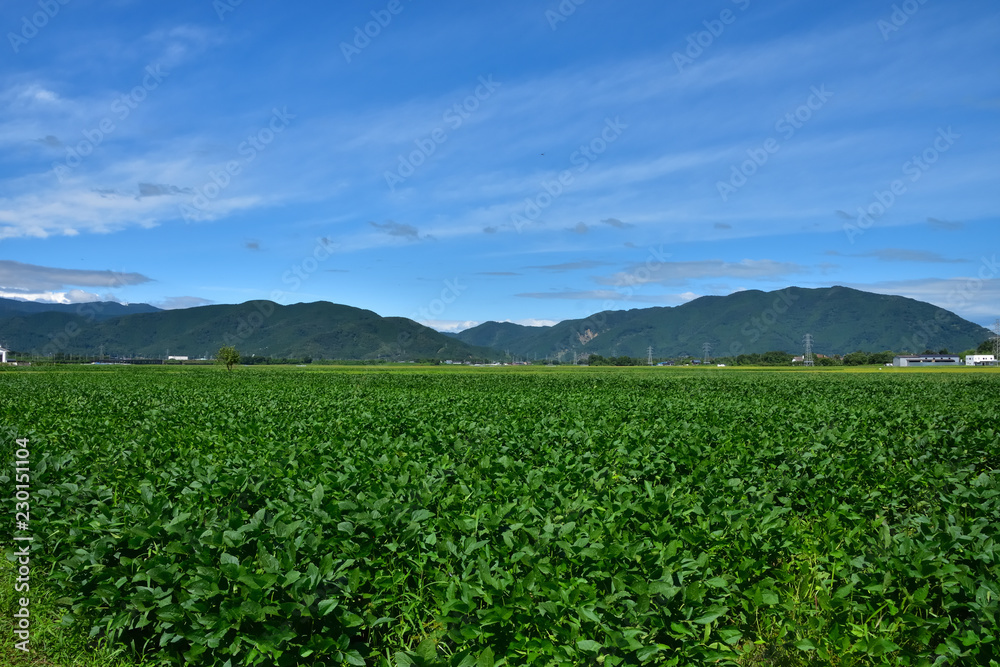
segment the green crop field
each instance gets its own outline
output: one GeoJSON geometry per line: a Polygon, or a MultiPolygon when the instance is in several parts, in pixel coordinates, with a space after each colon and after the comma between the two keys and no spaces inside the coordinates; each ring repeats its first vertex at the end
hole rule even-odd
{"type": "MultiPolygon", "coordinates": [[[[32,627],[117,649],[128,646],[127,664],[474,666],[511,665],[997,665],[1000,600],[1000,374],[893,372],[844,373],[661,369],[451,370],[105,368],[0,372],[0,416],[7,462],[23,437],[29,441],[32,627]]],[[[18,609],[9,565],[2,578],[5,620],[18,609]]],[[[15,470],[9,463],[0,472],[6,497],[13,497],[15,470]]],[[[13,501],[2,533],[10,562],[14,515],[13,501]]],[[[6,629],[2,659],[20,657],[6,629]]]]}

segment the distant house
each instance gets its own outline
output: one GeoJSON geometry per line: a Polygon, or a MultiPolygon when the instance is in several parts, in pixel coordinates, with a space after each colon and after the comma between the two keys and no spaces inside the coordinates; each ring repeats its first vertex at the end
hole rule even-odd
{"type": "Polygon", "coordinates": [[[184,361],[188,361],[190,357],[186,356],[168,356],[168,360],[184,361]]]}
{"type": "Polygon", "coordinates": [[[997,361],[994,355],[967,355],[965,360],[966,366],[997,366],[997,361]]]}
{"type": "Polygon", "coordinates": [[[942,355],[909,355],[895,356],[893,360],[893,366],[898,367],[935,367],[961,366],[961,358],[957,355],[942,355]]]}
{"type": "Polygon", "coordinates": [[[9,350],[0,346],[0,363],[4,364],[8,363],[8,357],[7,357],[9,350]]]}

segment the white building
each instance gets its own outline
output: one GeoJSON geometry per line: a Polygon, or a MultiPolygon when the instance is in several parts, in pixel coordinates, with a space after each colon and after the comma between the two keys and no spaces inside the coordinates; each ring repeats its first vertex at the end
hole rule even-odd
{"type": "Polygon", "coordinates": [[[967,366],[993,366],[998,364],[993,354],[989,355],[966,355],[965,362],[967,366]]]}
{"type": "Polygon", "coordinates": [[[903,355],[894,357],[893,362],[893,366],[898,367],[938,367],[957,366],[961,365],[961,358],[957,355],[942,355],[903,355]]]}
{"type": "Polygon", "coordinates": [[[188,361],[189,360],[189,356],[176,356],[170,355],[172,356],[168,356],[168,360],[184,361],[188,361]]]}
{"type": "Polygon", "coordinates": [[[8,363],[7,355],[9,350],[0,346],[0,363],[4,363],[4,364],[8,363]]]}

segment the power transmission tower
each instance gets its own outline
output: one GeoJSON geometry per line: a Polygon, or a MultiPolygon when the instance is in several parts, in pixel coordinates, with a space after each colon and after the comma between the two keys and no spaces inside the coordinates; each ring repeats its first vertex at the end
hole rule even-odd
{"type": "Polygon", "coordinates": [[[648,356],[648,365],[651,366],[653,365],[653,360],[652,356],[653,348],[652,346],[649,346],[647,350],[648,356]]]}
{"type": "Polygon", "coordinates": [[[994,331],[993,344],[994,361],[996,362],[1000,361],[1000,319],[996,319],[993,330],[994,331]]]}
{"type": "Polygon", "coordinates": [[[712,349],[712,345],[708,342],[706,342],[702,345],[702,349],[704,354],[703,359],[703,363],[708,363],[710,359],[710,353],[712,349]]]}
{"type": "Polygon", "coordinates": [[[804,358],[804,366],[815,366],[812,348],[813,342],[813,338],[811,334],[806,334],[804,338],[805,351],[804,358]]]}

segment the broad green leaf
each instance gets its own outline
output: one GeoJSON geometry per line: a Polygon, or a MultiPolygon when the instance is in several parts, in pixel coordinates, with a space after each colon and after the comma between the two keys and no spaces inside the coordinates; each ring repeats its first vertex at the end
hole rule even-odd
{"type": "Polygon", "coordinates": [[[479,667],[495,667],[494,651],[490,648],[486,647],[479,655],[476,665],[479,667]]]}

